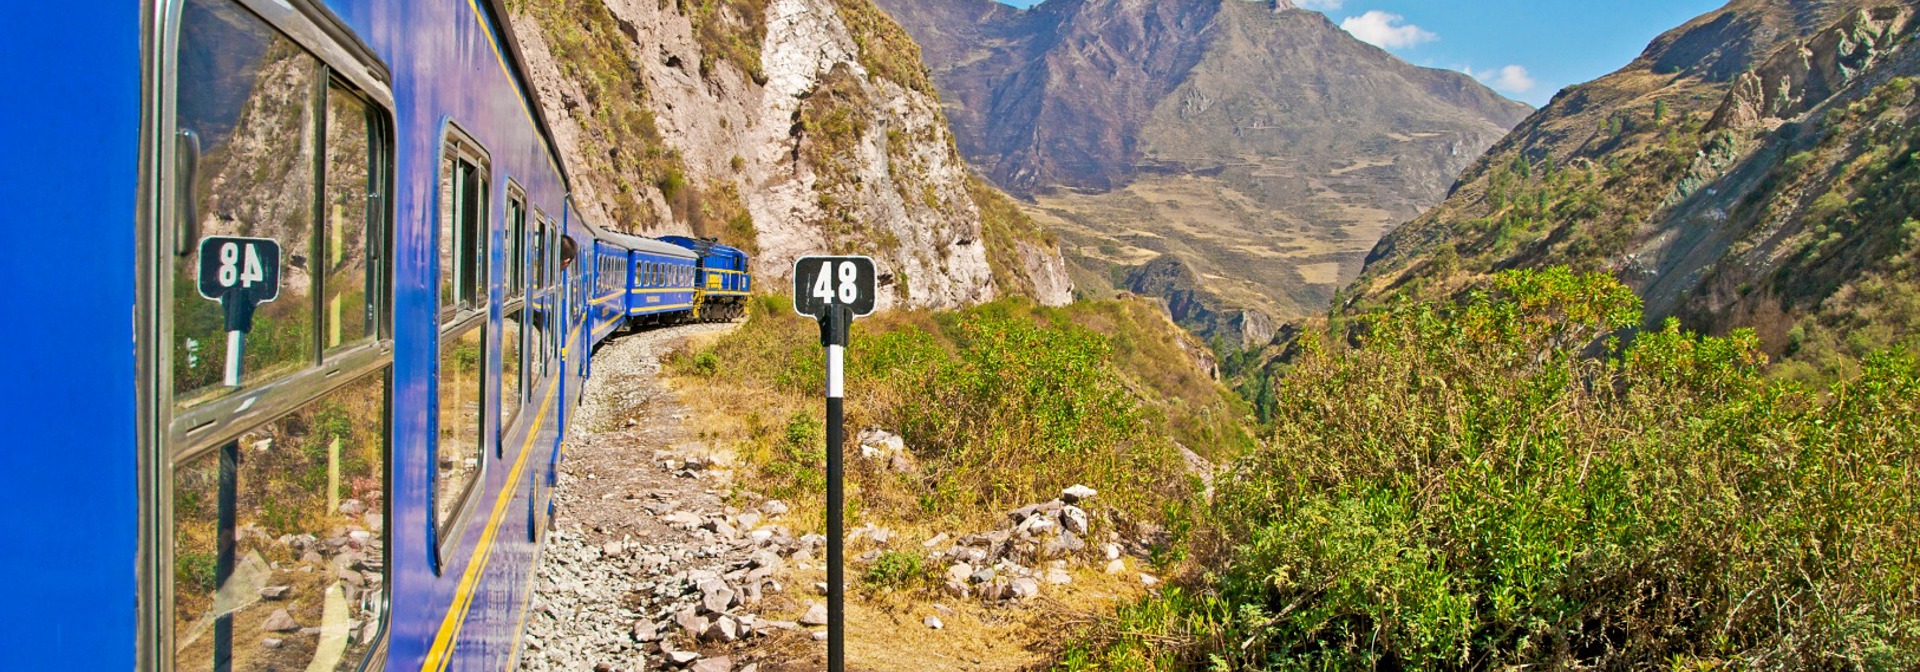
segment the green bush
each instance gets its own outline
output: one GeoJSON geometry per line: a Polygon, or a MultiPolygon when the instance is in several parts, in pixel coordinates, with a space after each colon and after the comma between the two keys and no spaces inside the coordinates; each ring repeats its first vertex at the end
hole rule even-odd
{"type": "Polygon", "coordinates": [[[1636,298],[1609,277],[1550,271],[1505,273],[1460,302],[1402,303],[1360,319],[1356,346],[1307,339],[1286,375],[1273,381],[1274,426],[1266,444],[1219,481],[1213,513],[1221,541],[1200,564],[1217,569],[1187,587],[1133,608],[1061,657],[1065,668],[1161,669],[1210,665],[1235,669],[1641,669],[1646,668],[1913,669],[1920,664],[1920,470],[1920,359],[1908,353],[1872,356],[1859,376],[1821,391],[1771,379],[1752,333],[1704,339],[1670,325],[1625,344],[1598,340],[1641,319],[1636,298]],[[1598,342],[1606,356],[1583,356],[1598,342]]]}
{"type": "Polygon", "coordinates": [[[868,568],[863,577],[863,582],[870,587],[893,589],[909,587],[922,581],[927,573],[926,563],[921,556],[903,552],[889,550],[880,554],[868,568]]]}

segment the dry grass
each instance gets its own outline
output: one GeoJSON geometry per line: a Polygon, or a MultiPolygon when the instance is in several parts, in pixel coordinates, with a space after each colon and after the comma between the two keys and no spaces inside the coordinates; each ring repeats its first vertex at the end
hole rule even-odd
{"type": "MultiPolygon", "coordinates": [[[[1151,304],[1108,302],[1050,311],[1021,302],[1002,302],[960,313],[896,311],[859,322],[849,363],[848,442],[865,426],[889,427],[905,434],[918,466],[903,475],[847,446],[848,530],[872,523],[894,532],[888,550],[925,558],[924,541],[943,533],[956,536],[995,529],[1015,505],[1048,499],[1057,488],[1083,479],[1103,492],[1092,508],[1096,539],[1128,520],[1151,520],[1181,529],[1190,492],[1177,459],[1158,459],[1117,467],[1128,472],[1089,471],[1112,446],[1095,444],[1087,454],[1015,451],[992,436],[967,433],[975,425],[1018,425],[1006,417],[960,425],[914,424],[905,408],[962,414],[992,408],[1000,393],[971,393],[964,397],[928,392],[948,378],[919,378],[914,363],[902,359],[875,372],[873,360],[927,356],[958,366],[978,366],[962,354],[992,342],[1016,362],[1062,342],[1040,334],[1077,334],[1104,353],[1099,368],[1124,373],[1107,404],[1136,405],[1149,431],[1134,459],[1166,455],[1173,436],[1211,455],[1247,449],[1243,407],[1181,352],[1186,337],[1151,304]],[[1006,320],[1011,341],[988,341],[967,326],[1006,320]],[[977,463],[956,455],[972,446],[993,446],[992,459],[977,463]],[[977,475],[1008,489],[986,493],[973,484],[977,475]],[[1031,487],[1016,486],[1018,473],[1033,476],[1031,487]],[[945,435],[914,427],[945,427],[945,435]]],[[[824,531],[818,462],[821,358],[816,326],[786,309],[786,297],[765,297],[752,303],[750,322],[734,333],[692,340],[670,358],[668,384],[692,411],[691,422],[700,441],[733,456],[739,476],[736,495],[743,504],[759,497],[783,498],[793,508],[780,522],[799,533],[824,531]]],[[[1110,577],[1097,569],[1076,568],[1070,586],[1046,586],[1042,599],[1012,606],[946,596],[936,580],[946,566],[933,560],[885,585],[863,579],[869,568],[856,562],[848,566],[850,670],[1014,670],[1035,668],[1055,655],[1063,628],[1144,597],[1137,560],[1129,558],[1128,572],[1110,577]],[[936,632],[922,624],[927,615],[938,615],[946,627],[936,632]],[[951,615],[936,612],[933,603],[952,609],[951,615]]],[[[750,654],[767,670],[817,669],[825,646],[799,635],[756,646],[750,654]]],[[[810,587],[825,578],[822,561],[791,565],[787,593],[768,602],[767,618],[794,619],[817,600],[810,587]]],[[[848,544],[849,559],[880,548],[863,540],[848,544]]],[[[1039,432],[1027,440],[1038,446],[1054,440],[1039,432]]],[[[1024,413],[1028,407],[1016,404],[993,413],[1024,413]]],[[[1159,557],[1173,561],[1182,553],[1171,548],[1159,557]]],[[[1104,422],[1116,416],[1096,414],[1087,417],[1104,422]]],[[[1107,431],[1090,425],[1086,437],[1107,431]]]]}

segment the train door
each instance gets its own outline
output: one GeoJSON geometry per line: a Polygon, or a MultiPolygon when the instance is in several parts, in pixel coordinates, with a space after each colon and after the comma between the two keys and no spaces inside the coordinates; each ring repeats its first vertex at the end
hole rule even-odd
{"type": "Polygon", "coordinates": [[[143,514],[140,667],[145,670],[356,669],[379,654],[388,609],[386,561],[393,347],[391,323],[393,108],[385,67],[328,14],[251,0],[167,1],[157,19],[148,147],[155,153],[147,189],[154,226],[142,231],[141,329],[143,514]]]}

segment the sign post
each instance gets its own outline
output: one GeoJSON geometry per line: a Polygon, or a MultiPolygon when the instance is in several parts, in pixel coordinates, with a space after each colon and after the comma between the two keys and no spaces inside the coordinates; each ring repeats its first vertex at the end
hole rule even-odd
{"type": "Polygon", "coordinates": [[[819,321],[823,346],[827,354],[826,409],[827,473],[828,672],[843,672],[845,643],[844,614],[844,490],[843,486],[844,404],[844,357],[852,321],[873,311],[876,299],[877,279],[874,262],[868,257],[805,257],[796,261],[794,271],[794,305],[796,312],[819,321]]]}
{"type": "Polygon", "coordinates": [[[221,302],[227,339],[224,384],[229,387],[240,387],[245,335],[251,331],[253,313],[258,304],[270,302],[277,298],[280,282],[280,247],[276,240],[257,238],[211,236],[202,239],[199,251],[198,288],[202,297],[221,302]]]}

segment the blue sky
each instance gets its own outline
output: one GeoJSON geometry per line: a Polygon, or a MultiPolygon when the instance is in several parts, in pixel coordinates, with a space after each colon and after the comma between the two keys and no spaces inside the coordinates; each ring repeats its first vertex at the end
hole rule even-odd
{"type": "MultiPolygon", "coordinates": [[[[1465,71],[1507,96],[1540,106],[1565,86],[1592,80],[1622,67],[1636,57],[1654,37],[1697,16],[1723,6],[1727,0],[1476,0],[1472,2],[1429,0],[1296,0],[1296,5],[1321,11],[1357,37],[1383,47],[1414,64],[1465,71]]],[[[1036,5],[1036,0],[1001,0],[1016,6],[1036,5]]]]}

